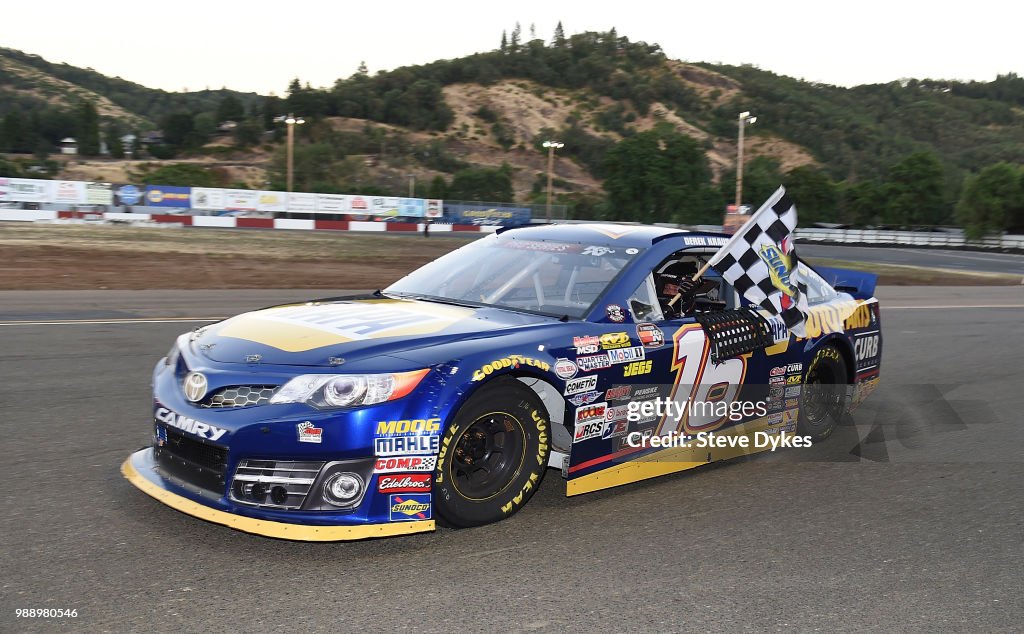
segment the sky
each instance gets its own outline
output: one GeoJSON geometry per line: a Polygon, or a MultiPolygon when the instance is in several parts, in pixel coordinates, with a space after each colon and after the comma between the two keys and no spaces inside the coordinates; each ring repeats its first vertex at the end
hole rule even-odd
{"type": "Polygon", "coordinates": [[[670,58],[693,62],[751,64],[765,70],[810,81],[846,86],[918,78],[990,81],[1010,71],[1024,76],[1024,46],[1020,33],[1024,19],[1024,2],[1013,0],[957,2],[801,0],[649,3],[516,0],[508,3],[455,1],[415,2],[404,0],[360,2],[308,0],[300,3],[270,3],[263,0],[91,1],[52,0],[17,4],[0,23],[0,45],[158,88],[174,91],[224,87],[249,92],[284,94],[294,76],[316,87],[331,86],[336,79],[350,77],[364,60],[370,73],[497,49],[503,30],[510,33],[519,21],[525,41],[533,24],[537,36],[549,42],[559,20],[566,34],[615,29],[621,37],[658,44],[670,58]]]}

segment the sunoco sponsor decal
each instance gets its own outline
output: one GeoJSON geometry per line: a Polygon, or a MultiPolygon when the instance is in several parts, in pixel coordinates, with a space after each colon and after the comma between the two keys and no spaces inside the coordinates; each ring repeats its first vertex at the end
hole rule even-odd
{"type": "Polygon", "coordinates": [[[163,407],[159,407],[155,412],[154,416],[157,421],[164,424],[208,440],[215,441],[219,439],[227,433],[227,430],[197,420],[171,411],[163,407]]]}
{"type": "Polygon", "coordinates": [[[431,518],[431,494],[408,494],[404,495],[390,495],[390,521],[426,520],[431,518]]]}

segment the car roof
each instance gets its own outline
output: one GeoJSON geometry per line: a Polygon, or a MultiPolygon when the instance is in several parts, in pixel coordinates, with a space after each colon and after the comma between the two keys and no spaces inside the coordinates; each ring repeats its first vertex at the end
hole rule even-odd
{"type": "Polygon", "coordinates": [[[558,224],[525,226],[502,229],[498,232],[502,238],[529,240],[549,240],[589,244],[612,245],[643,248],[672,236],[719,236],[730,237],[725,234],[710,232],[693,232],[683,229],[639,224],[619,223],[560,223],[558,224]]]}

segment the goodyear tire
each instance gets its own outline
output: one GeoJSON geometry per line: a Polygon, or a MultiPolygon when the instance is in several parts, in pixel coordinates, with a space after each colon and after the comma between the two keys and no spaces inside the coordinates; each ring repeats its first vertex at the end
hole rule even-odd
{"type": "Polygon", "coordinates": [[[460,409],[442,437],[434,477],[434,504],[439,519],[448,526],[463,527],[482,525],[500,520],[513,514],[522,508],[537,490],[546,470],[550,448],[550,428],[546,410],[536,394],[516,379],[500,378],[483,387],[460,409]]]}
{"type": "Polygon", "coordinates": [[[848,397],[848,381],[846,364],[837,348],[827,345],[816,352],[805,374],[801,394],[800,410],[797,430],[800,435],[810,436],[813,442],[823,441],[830,436],[846,413],[848,397]]]}

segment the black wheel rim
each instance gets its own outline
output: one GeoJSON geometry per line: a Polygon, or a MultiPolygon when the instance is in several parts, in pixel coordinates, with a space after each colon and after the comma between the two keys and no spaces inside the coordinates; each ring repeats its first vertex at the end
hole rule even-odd
{"type": "Polygon", "coordinates": [[[838,385],[835,369],[827,364],[816,364],[809,370],[804,382],[802,393],[801,409],[806,421],[812,426],[819,426],[827,424],[841,408],[843,396],[842,391],[842,386],[838,385]]]}
{"type": "Polygon", "coordinates": [[[482,500],[498,494],[510,485],[518,473],[525,455],[525,434],[522,426],[516,418],[506,413],[491,413],[478,418],[464,430],[455,442],[451,469],[453,484],[460,494],[467,499],[482,500]]]}

